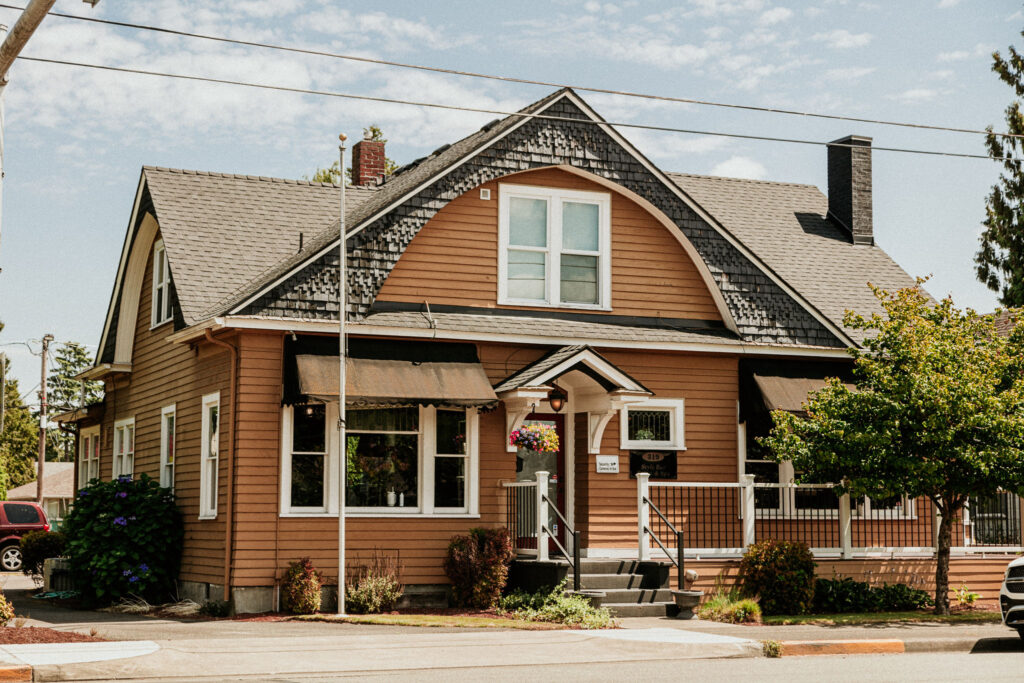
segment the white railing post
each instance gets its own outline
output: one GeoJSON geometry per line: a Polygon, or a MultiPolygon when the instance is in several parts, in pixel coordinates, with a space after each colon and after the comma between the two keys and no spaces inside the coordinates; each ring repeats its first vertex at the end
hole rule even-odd
{"type": "Polygon", "coordinates": [[[546,471],[538,471],[536,474],[536,508],[537,512],[536,527],[536,533],[538,548],[538,561],[547,561],[549,558],[549,548],[548,535],[546,529],[549,514],[546,496],[548,489],[548,481],[549,473],[546,471]]]}
{"type": "Polygon", "coordinates": [[[841,556],[844,560],[852,557],[852,518],[851,503],[849,494],[843,494],[839,500],[839,541],[841,556]]]}
{"type": "Polygon", "coordinates": [[[643,472],[638,472],[636,476],[637,482],[638,536],[638,560],[650,560],[650,539],[648,531],[649,525],[649,508],[646,501],[649,499],[649,473],[643,472]]]}
{"type": "Polygon", "coordinates": [[[743,547],[746,548],[756,543],[756,517],[755,494],[754,486],[755,480],[754,475],[746,474],[740,476],[741,492],[741,514],[743,522],[743,547]]]}

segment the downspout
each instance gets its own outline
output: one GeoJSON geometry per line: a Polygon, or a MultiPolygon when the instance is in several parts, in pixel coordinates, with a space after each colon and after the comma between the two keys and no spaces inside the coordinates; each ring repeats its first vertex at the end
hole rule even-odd
{"type": "Polygon", "coordinates": [[[233,496],[235,476],[235,454],[234,450],[235,434],[238,422],[237,418],[236,391],[238,350],[235,345],[214,338],[209,328],[204,330],[205,338],[208,342],[228,349],[230,355],[229,404],[231,412],[231,428],[229,432],[227,454],[228,460],[227,464],[228,478],[226,496],[225,525],[225,536],[223,590],[223,600],[227,603],[230,599],[231,566],[233,551],[233,496]]]}

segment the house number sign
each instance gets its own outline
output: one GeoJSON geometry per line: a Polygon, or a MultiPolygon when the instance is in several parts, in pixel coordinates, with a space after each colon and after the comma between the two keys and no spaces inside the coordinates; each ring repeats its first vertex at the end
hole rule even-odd
{"type": "Polygon", "coordinates": [[[647,472],[652,480],[661,479],[675,480],[677,476],[677,453],[672,451],[630,451],[630,477],[635,479],[637,472],[647,472]]]}
{"type": "Polygon", "coordinates": [[[596,455],[596,473],[606,473],[617,474],[619,471],[619,457],[616,455],[596,455]]]}

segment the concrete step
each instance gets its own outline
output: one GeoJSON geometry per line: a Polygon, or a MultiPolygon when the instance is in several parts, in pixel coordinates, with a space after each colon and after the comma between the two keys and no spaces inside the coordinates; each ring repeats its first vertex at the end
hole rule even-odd
{"type": "Polygon", "coordinates": [[[639,604],[673,602],[673,598],[670,589],[610,589],[603,591],[606,595],[603,599],[603,603],[632,603],[639,604]]]}
{"type": "MultiPolygon", "coordinates": [[[[581,589],[586,590],[598,590],[638,588],[641,584],[643,576],[638,574],[591,574],[583,573],[581,576],[581,589]]],[[[573,583],[572,575],[568,575],[566,582],[566,586],[571,587],[573,583]]]]}
{"type": "Polygon", "coordinates": [[[655,603],[645,603],[641,604],[633,603],[602,603],[602,607],[607,608],[613,616],[622,617],[654,617],[675,616],[676,610],[674,603],[662,602],[655,603]]]}
{"type": "Polygon", "coordinates": [[[581,558],[581,566],[582,574],[626,574],[635,573],[638,563],[637,561],[633,560],[601,559],[593,559],[581,558]]]}

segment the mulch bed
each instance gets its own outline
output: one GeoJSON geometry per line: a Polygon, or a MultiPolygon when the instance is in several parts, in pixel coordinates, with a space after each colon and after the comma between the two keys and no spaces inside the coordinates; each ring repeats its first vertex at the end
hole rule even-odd
{"type": "Polygon", "coordinates": [[[75,632],[62,631],[44,627],[24,627],[9,626],[0,628],[0,645],[17,644],[58,643],[83,642],[106,642],[106,639],[75,632]]]}

